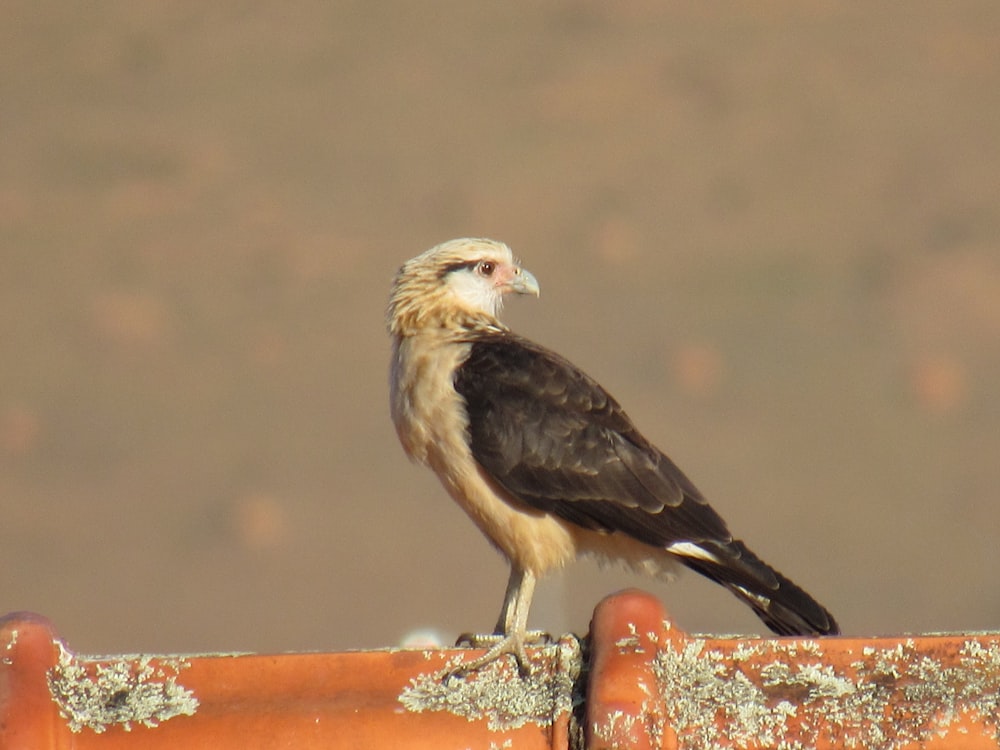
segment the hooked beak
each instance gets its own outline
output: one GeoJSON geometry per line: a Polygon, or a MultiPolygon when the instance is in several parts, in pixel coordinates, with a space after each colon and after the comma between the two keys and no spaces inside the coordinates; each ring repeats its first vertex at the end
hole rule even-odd
{"type": "Polygon", "coordinates": [[[540,293],[540,288],[536,279],[532,273],[518,266],[514,266],[510,277],[504,287],[505,292],[513,292],[519,294],[529,294],[538,297],[540,293]]]}

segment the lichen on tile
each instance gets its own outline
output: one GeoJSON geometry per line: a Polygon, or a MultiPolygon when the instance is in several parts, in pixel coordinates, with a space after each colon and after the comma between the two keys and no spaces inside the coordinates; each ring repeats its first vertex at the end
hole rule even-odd
{"type": "Polygon", "coordinates": [[[463,657],[458,656],[448,662],[444,671],[417,675],[399,696],[400,703],[412,712],[444,711],[471,721],[486,720],[490,731],[508,731],[531,723],[541,726],[550,726],[556,718],[573,710],[573,694],[580,667],[580,647],[575,637],[565,637],[557,643],[537,650],[531,674],[522,678],[508,658],[497,660],[466,676],[450,678],[446,674],[461,664],[463,657]],[[544,663],[553,665],[545,668],[544,663]]]}
{"type": "Polygon", "coordinates": [[[680,644],[664,643],[653,664],[667,721],[676,731],[680,750],[755,747],[772,747],[799,750],[831,745],[889,750],[926,742],[947,733],[950,727],[968,715],[990,729],[995,740],[1000,711],[1000,646],[995,642],[985,643],[969,638],[957,653],[937,653],[908,640],[884,647],[864,646],[846,666],[825,662],[820,641],[761,641],[731,645],[697,639],[680,644]]]}
{"type": "Polygon", "coordinates": [[[178,683],[178,674],[190,665],[183,659],[142,657],[92,661],[79,658],[60,646],[59,660],[48,674],[49,691],[72,732],[79,732],[86,728],[100,734],[112,726],[120,726],[129,732],[135,724],[155,728],[162,722],[181,715],[194,715],[199,703],[193,692],[178,683]]]}

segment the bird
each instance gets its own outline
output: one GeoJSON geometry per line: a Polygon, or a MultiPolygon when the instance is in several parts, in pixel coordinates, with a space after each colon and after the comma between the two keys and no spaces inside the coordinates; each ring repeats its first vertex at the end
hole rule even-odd
{"type": "Polygon", "coordinates": [[[389,412],[406,455],[434,472],[447,492],[510,564],[509,578],[491,646],[481,658],[467,662],[462,671],[477,669],[505,655],[513,656],[522,675],[531,672],[526,653],[528,615],[537,579],[586,555],[669,580],[682,565],[725,587],[746,604],[777,635],[814,637],[840,633],[832,614],[796,584],[765,563],[729,531],[726,523],[679,467],[641,433],[619,403],[597,381],[559,354],[512,331],[498,318],[506,297],[540,294],[539,283],[503,242],[482,238],[462,238],[441,243],[404,263],[394,277],[385,318],[391,343],[389,412]]]}

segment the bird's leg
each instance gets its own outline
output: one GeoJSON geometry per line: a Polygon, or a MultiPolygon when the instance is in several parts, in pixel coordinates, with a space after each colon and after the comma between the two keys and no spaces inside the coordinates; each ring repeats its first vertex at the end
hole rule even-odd
{"type": "Polygon", "coordinates": [[[502,608],[493,633],[505,635],[509,634],[514,626],[515,614],[520,593],[527,586],[527,597],[529,606],[533,594],[534,578],[531,574],[512,566],[505,592],[502,608]]]}
{"type": "MultiPolygon", "coordinates": [[[[526,675],[530,672],[525,647],[529,639],[527,628],[527,621],[536,580],[532,572],[512,567],[501,612],[496,627],[495,636],[462,635],[459,640],[460,644],[467,643],[473,646],[481,646],[491,644],[488,650],[483,656],[462,664],[450,674],[459,676],[478,669],[508,653],[514,656],[521,674],[526,675]]],[[[547,638],[546,634],[541,634],[541,640],[547,638]]],[[[532,632],[532,636],[540,635],[532,632]]]]}
{"type": "MultiPolygon", "coordinates": [[[[511,631],[514,626],[516,600],[523,588],[525,575],[532,576],[512,566],[507,584],[501,611],[494,629],[491,634],[464,633],[459,636],[457,645],[464,645],[472,647],[487,647],[492,646],[501,641],[511,631]]],[[[534,582],[532,577],[527,593],[529,606],[533,590],[534,582]]]]}

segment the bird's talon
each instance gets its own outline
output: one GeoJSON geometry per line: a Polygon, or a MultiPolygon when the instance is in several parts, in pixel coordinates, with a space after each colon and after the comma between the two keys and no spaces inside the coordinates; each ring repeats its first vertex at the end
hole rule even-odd
{"type": "Polygon", "coordinates": [[[482,634],[467,632],[459,635],[456,641],[456,646],[466,648],[490,648],[501,642],[505,637],[501,634],[492,633],[488,634],[482,634]]]}
{"type": "Polygon", "coordinates": [[[531,630],[526,632],[524,642],[535,646],[546,646],[555,643],[557,639],[554,638],[549,632],[540,630],[531,630]]]}

